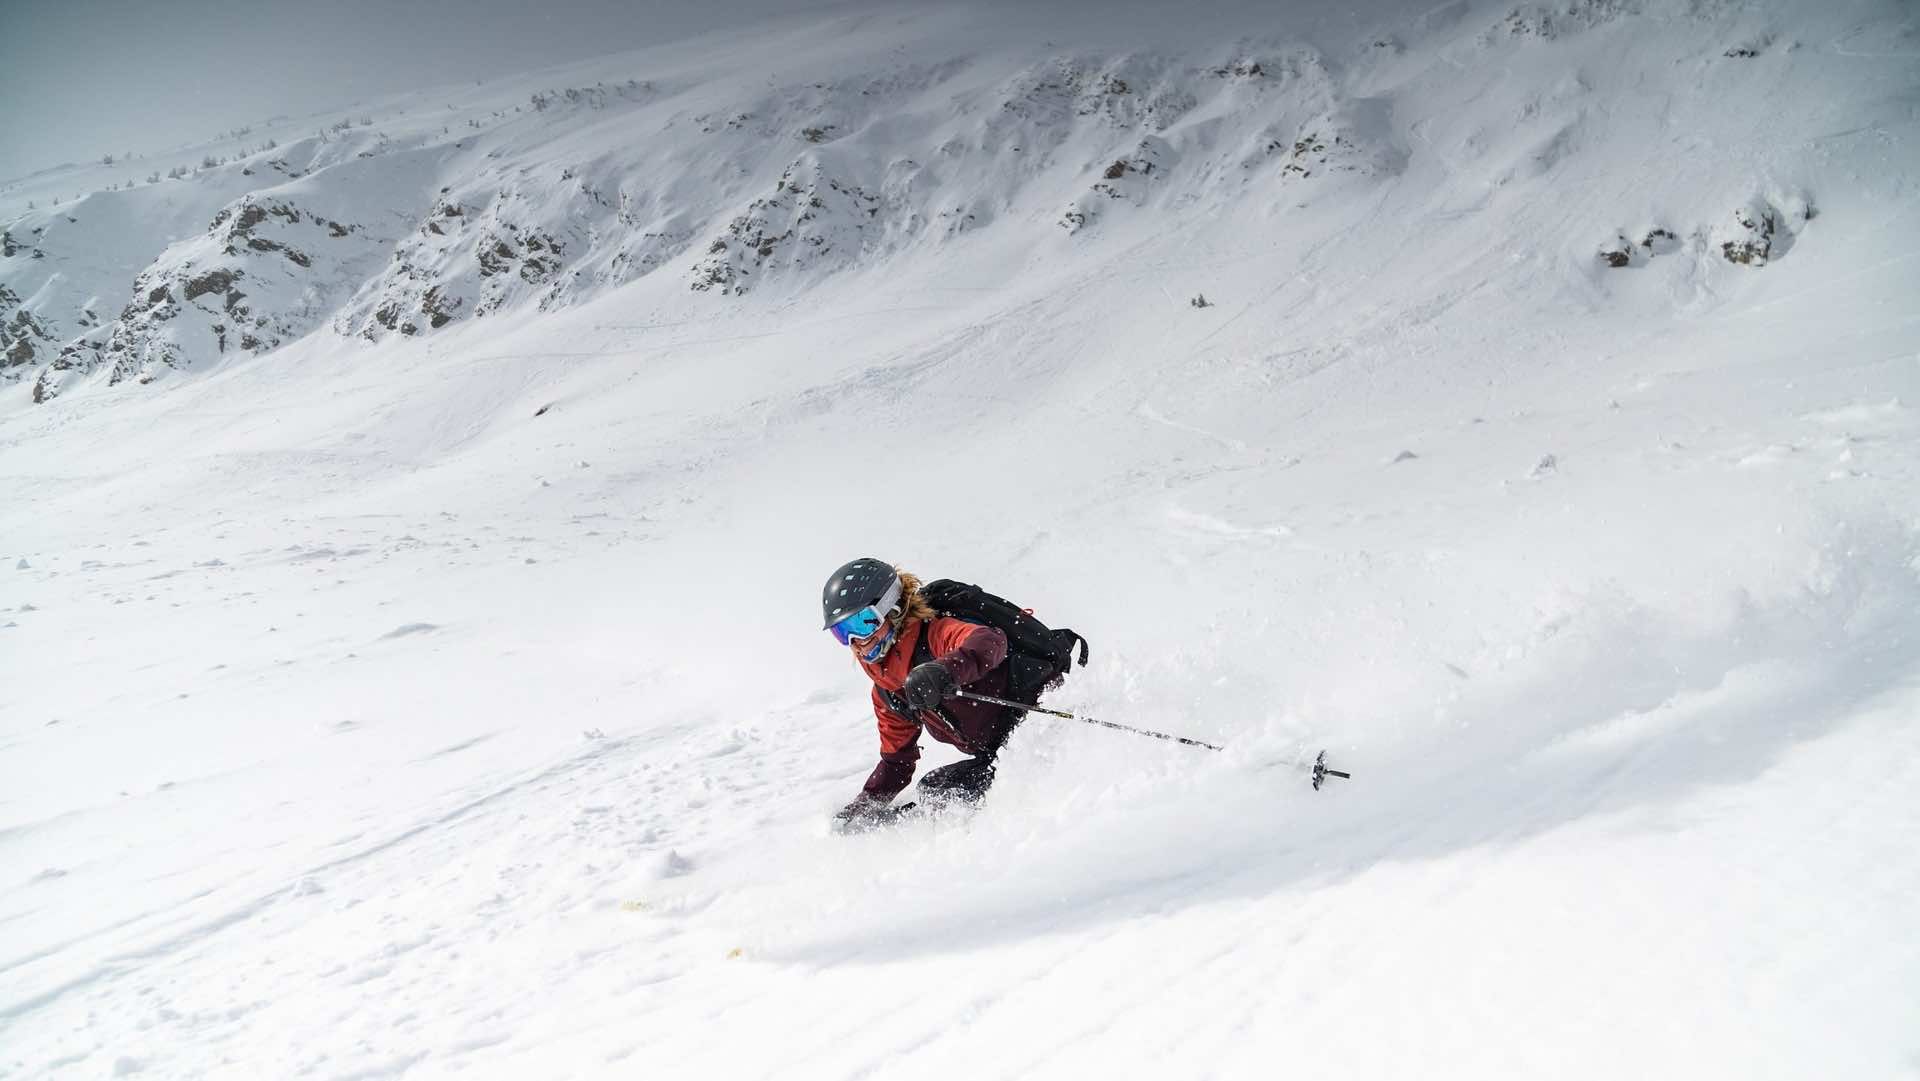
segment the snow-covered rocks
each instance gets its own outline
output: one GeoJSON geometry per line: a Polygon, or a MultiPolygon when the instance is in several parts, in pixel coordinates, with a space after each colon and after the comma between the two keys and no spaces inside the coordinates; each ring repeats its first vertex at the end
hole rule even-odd
{"type": "Polygon", "coordinates": [[[1627,232],[1617,233],[1613,239],[1601,246],[1597,256],[1611,269],[1645,265],[1652,257],[1670,253],[1680,248],[1681,240],[1673,230],[1662,226],[1651,226],[1635,231],[1638,240],[1630,239],[1627,232]]]}
{"type": "Polygon", "coordinates": [[[1532,39],[1549,42],[1606,24],[1629,12],[1628,5],[1620,0],[1561,0],[1556,3],[1527,3],[1516,6],[1482,36],[1482,43],[1492,44],[1505,39],[1532,39]]]}
{"type": "Polygon", "coordinates": [[[664,271],[706,296],[738,298],[774,282],[805,291],[843,272],[989,231],[1042,239],[1048,221],[1075,235],[1101,221],[1161,207],[1200,214],[1294,184],[1321,190],[1328,177],[1374,178],[1398,170],[1406,155],[1386,101],[1351,97],[1322,53],[1300,45],[1239,46],[1206,56],[1124,50],[1048,54],[984,82],[965,57],[902,63],[771,85],[748,96],[685,80],[621,80],[533,92],[521,104],[455,125],[389,130],[370,116],[349,117],[283,149],[218,164],[177,183],[91,196],[64,221],[33,214],[8,227],[0,273],[0,378],[32,378],[40,402],[104,372],[104,384],[142,383],[229,357],[265,353],[321,328],[366,341],[431,334],[452,324],[520,308],[555,311],[664,271]],[[91,265],[84,290],[67,280],[80,243],[168,198],[170,219],[117,232],[125,278],[110,265],[91,265]],[[191,230],[169,230],[196,207],[219,197],[191,230]],[[101,320],[99,297],[121,297],[118,317],[101,320]]]}
{"type": "Polygon", "coordinates": [[[269,351],[314,329],[361,270],[378,255],[380,245],[366,237],[362,228],[304,210],[289,195],[249,194],[215,214],[203,235],[176,244],[134,279],[132,298],[112,322],[87,329],[66,345],[35,382],[35,400],[50,399],[72,382],[104,367],[109,385],[126,381],[150,382],[165,372],[204,364],[233,352],[255,354],[269,351]]]}
{"type": "MultiPolygon", "coordinates": [[[[460,319],[480,318],[525,305],[547,312],[586,299],[657,270],[685,250],[692,238],[687,209],[673,204],[672,193],[646,190],[632,180],[631,163],[616,155],[602,154],[580,163],[484,161],[477,171],[440,186],[415,219],[414,227],[394,245],[388,262],[331,321],[335,332],[368,340],[429,333],[460,319]]],[[[599,106],[575,103],[576,122],[615,123],[614,118],[595,115],[600,108],[612,114],[653,92],[648,89],[627,95],[607,95],[599,106]]],[[[552,103],[547,110],[566,112],[552,103]]]]}
{"type": "Polygon", "coordinates": [[[1156,136],[1147,136],[1127,155],[1116,159],[1102,170],[1088,193],[1071,203],[1060,219],[1059,225],[1070,233],[1078,232],[1100,217],[1111,201],[1122,201],[1136,207],[1146,204],[1157,180],[1165,178],[1165,168],[1176,156],[1169,144],[1156,136]]]}
{"type": "Polygon", "coordinates": [[[53,336],[32,313],[23,306],[20,297],[5,285],[0,285],[0,371],[30,365],[40,359],[42,352],[55,343],[53,336]]]}
{"type": "Polygon", "coordinates": [[[415,231],[396,246],[386,270],[362,291],[362,298],[335,320],[337,330],[373,340],[389,332],[409,336],[444,326],[461,315],[483,315],[554,286],[570,243],[535,225],[521,223],[514,212],[519,193],[505,189],[473,207],[444,193],[430,207],[415,231]]]}
{"type": "Polygon", "coordinates": [[[763,276],[781,269],[820,270],[847,263],[861,254],[881,231],[882,195],[841,176],[813,151],[796,160],[775,183],[773,192],[750,203],[744,212],[733,218],[706,246],[706,254],[690,271],[690,287],[697,291],[716,291],[723,295],[744,295],[754,283],[755,274],[763,276]]]}
{"type": "Polygon", "coordinates": [[[1817,213],[1811,201],[1801,195],[1783,200],[1785,207],[1777,206],[1766,198],[1756,197],[1736,208],[1711,231],[1710,243],[1730,263],[1759,268],[1785,255],[1793,245],[1797,234],[1817,213]]]}
{"type": "Polygon", "coordinates": [[[1598,248],[1597,258],[1610,269],[1645,266],[1651,259],[1689,247],[1695,252],[1710,251],[1735,265],[1758,268],[1780,259],[1793,245],[1797,235],[1818,212],[1806,194],[1752,197],[1715,223],[1693,227],[1683,235],[1676,227],[1652,224],[1633,231],[1621,230],[1598,248]]]}

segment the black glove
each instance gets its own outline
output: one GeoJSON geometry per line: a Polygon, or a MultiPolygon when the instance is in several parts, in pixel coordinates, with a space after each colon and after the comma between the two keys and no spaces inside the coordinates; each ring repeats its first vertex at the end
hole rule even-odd
{"type": "Polygon", "coordinates": [[[915,713],[934,708],[947,698],[952,696],[957,690],[952,673],[940,663],[930,661],[917,666],[909,672],[903,688],[903,693],[910,710],[915,713]]]}
{"type": "Polygon", "coordinates": [[[910,803],[894,806],[863,794],[834,815],[836,829],[842,833],[858,833],[891,823],[897,819],[901,813],[913,808],[916,804],[910,803]]]}
{"type": "Polygon", "coordinates": [[[835,820],[843,826],[857,819],[871,818],[876,810],[882,809],[887,805],[863,794],[834,814],[835,820]]]}

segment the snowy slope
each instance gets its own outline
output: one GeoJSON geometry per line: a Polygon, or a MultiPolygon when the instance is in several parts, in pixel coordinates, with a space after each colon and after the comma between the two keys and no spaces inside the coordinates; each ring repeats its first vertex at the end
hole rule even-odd
{"type": "Polygon", "coordinates": [[[344,140],[281,139],[289,166],[90,195],[73,222],[41,216],[46,257],[0,278],[47,333],[0,402],[0,1072],[19,1077],[1405,1077],[1912,1077],[1920,1065],[1920,857],[1919,256],[1920,27],[1904,5],[1649,3],[1146,13],[859,9],[430,95],[344,140]],[[1228,745],[1219,755],[1038,718],[1018,733],[981,811],[850,839],[825,829],[873,762],[861,678],[809,619],[824,574],[859,553],[988,584],[1093,639],[1095,664],[1055,696],[1061,706],[1228,745]],[[278,343],[217,348],[232,288],[278,343]],[[1298,768],[1320,746],[1356,777],[1315,794],[1298,768]],[[43,355],[80,336],[103,354],[57,371],[43,355]],[[168,282],[174,315],[114,313],[168,282]],[[187,300],[184,285],[218,269],[245,275],[187,300]]]}

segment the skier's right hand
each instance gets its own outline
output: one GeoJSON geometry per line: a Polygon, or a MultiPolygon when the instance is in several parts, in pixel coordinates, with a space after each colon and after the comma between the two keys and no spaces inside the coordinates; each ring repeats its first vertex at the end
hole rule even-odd
{"type": "Polygon", "coordinates": [[[902,691],[910,709],[915,713],[935,708],[945,699],[952,696],[957,689],[953,674],[947,667],[936,661],[929,661],[914,667],[907,676],[902,691]]]}

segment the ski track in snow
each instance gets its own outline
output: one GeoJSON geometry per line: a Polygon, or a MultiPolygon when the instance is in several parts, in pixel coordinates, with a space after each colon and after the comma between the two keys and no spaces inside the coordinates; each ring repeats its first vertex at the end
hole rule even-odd
{"type": "MultiPolygon", "coordinates": [[[[580,185],[537,170],[576,162],[672,219],[677,254],[623,284],[366,345],[323,329],[273,352],[111,387],[81,378],[39,406],[23,381],[0,393],[0,1076],[238,1078],[897,1078],[1912,1077],[1920,1060],[1920,858],[1920,325],[1914,318],[1911,13],[1865,0],[1832,8],[1573,5],[1299,10],[1300,25],[1213,35],[1219,21],[1047,9],[988,24],[934,12],[817,21],[531,75],[459,92],[450,119],[497,117],[534,87],[613,85],[658,64],[657,96],[498,123],[446,152],[447,177],[370,158],[353,189],[382,206],[505,160],[527,202],[564,207],[580,185]],[[1036,716],[1014,736],[987,804],[849,838],[826,827],[872,766],[874,731],[859,674],[808,620],[821,574],[854,553],[985,584],[1092,638],[1095,662],[1055,695],[1065,708],[1227,745],[1218,755],[1036,716]],[[744,297],[688,288],[713,239],[695,221],[741,215],[800,154],[876,199],[870,222],[794,229],[860,258],[753,262],[744,297]],[[1729,261],[1752,213],[1776,215],[1765,265],[1729,261]],[[1354,777],[1312,792],[1305,771],[1319,748],[1354,777]],[[939,234],[925,219],[961,195],[977,226],[939,234]]],[[[229,201],[224,173],[175,190],[229,201]]]]}

